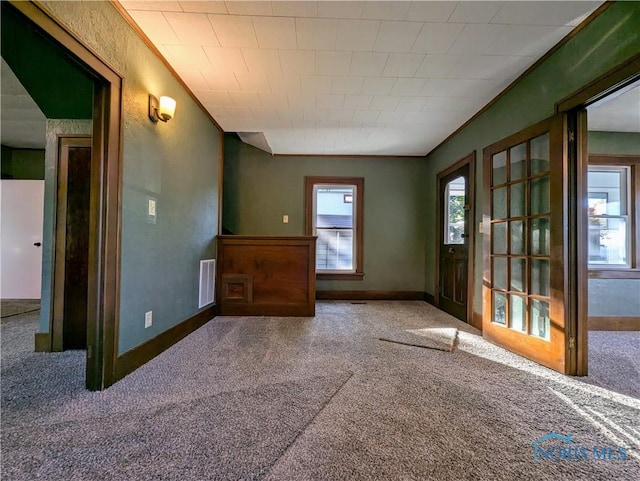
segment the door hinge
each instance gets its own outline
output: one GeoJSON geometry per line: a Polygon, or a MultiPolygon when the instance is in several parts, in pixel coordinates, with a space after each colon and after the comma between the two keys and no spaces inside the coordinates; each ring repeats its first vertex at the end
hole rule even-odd
{"type": "Polygon", "coordinates": [[[574,142],[575,140],[575,132],[571,130],[568,133],[568,138],[569,142],[574,142]]]}
{"type": "Polygon", "coordinates": [[[575,349],[575,337],[569,337],[569,349],[575,349]]]}

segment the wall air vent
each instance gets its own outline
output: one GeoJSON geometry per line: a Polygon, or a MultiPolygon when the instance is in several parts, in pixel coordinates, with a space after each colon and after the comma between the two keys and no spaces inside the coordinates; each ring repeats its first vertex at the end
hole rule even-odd
{"type": "Polygon", "coordinates": [[[199,309],[214,302],[215,298],[215,280],[216,276],[215,261],[214,259],[200,260],[200,271],[199,294],[199,309]]]}

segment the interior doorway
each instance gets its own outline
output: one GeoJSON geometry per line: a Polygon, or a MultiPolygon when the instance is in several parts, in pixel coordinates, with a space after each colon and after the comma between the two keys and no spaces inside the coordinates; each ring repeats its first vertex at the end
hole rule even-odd
{"type": "Polygon", "coordinates": [[[475,154],[471,154],[437,175],[438,199],[437,259],[438,259],[436,304],[439,308],[465,322],[473,324],[473,282],[474,216],[475,154]]]}

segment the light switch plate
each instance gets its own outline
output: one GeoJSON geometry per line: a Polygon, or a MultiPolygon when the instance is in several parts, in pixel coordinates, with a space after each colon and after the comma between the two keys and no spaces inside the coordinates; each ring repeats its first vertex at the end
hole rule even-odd
{"type": "Polygon", "coordinates": [[[149,311],[145,313],[145,328],[148,328],[152,326],[152,311],[149,311]]]}
{"type": "Polygon", "coordinates": [[[289,223],[289,216],[286,214],[284,214],[283,217],[283,223],[289,223]]]}
{"type": "Polygon", "coordinates": [[[151,199],[148,199],[148,215],[153,216],[157,215],[156,214],[156,201],[157,200],[149,198],[151,199]]]}

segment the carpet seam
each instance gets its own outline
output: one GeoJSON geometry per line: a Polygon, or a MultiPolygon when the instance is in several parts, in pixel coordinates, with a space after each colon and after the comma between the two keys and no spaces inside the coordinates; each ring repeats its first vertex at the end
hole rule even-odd
{"type": "Polygon", "coordinates": [[[31,310],[8,315],[2,316],[0,318],[2,318],[3,319],[12,317],[29,313],[32,313],[40,310],[40,308],[39,308],[31,310]]]}
{"type": "Polygon", "coordinates": [[[313,416],[305,426],[298,433],[290,443],[286,447],[271,466],[270,466],[268,471],[264,475],[259,477],[258,479],[263,479],[269,476],[274,467],[287,453],[296,442],[299,438],[308,428],[315,420],[320,413],[329,405],[334,398],[344,387],[353,377],[356,373],[351,372],[349,376],[334,392],[326,401],[321,407],[313,416]]]}
{"type": "Polygon", "coordinates": [[[382,338],[378,338],[378,340],[412,347],[417,347],[425,349],[438,350],[438,351],[454,353],[452,352],[456,349],[442,347],[428,346],[410,343],[382,338]]]}

